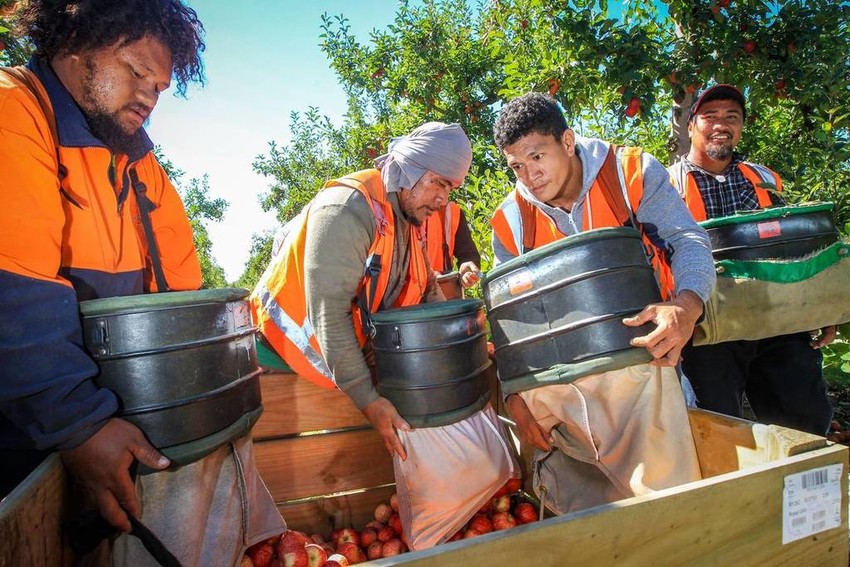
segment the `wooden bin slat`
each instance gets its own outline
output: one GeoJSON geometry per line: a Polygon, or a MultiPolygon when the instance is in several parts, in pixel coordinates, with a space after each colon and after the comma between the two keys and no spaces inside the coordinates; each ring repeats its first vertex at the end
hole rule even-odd
{"type": "Polygon", "coordinates": [[[259,472],[276,502],[376,486],[394,482],[392,460],[385,448],[381,437],[371,429],[259,442],[255,446],[255,457],[259,472]]]}
{"type": "Polygon", "coordinates": [[[533,556],[533,563],[540,565],[609,565],[641,567],[647,565],[790,565],[846,566],[848,559],[847,504],[843,499],[841,526],[782,546],[782,491],[784,476],[836,463],[846,464],[841,487],[843,496],[847,494],[847,446],[830,446],[784,460],[782,464],[770,463],[592,509],[437,547],[417,553],[381,561],[380,565],[445,566],[525,565],[533,556]]]}
{"type": "Polygon", "coordinates": [[[294,374],[273,373],[260,376],[264,411],[251,433],[256,441],[271,437],[290,435],[310,431],[331,430],[355,426],[369,426],[368,421],[345,394],[338,390],[323,389],[307,380],[294,374]]]}

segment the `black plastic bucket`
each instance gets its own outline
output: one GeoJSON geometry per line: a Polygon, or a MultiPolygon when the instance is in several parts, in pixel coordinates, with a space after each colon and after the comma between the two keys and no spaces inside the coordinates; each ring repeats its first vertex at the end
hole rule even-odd
{"type": "Polygon", "coordinates": [[[253,326],[247,301],[248,291],[243,289],[220,289],[118,297],[80,302],[85,345],[101,369],[96,381],[99,386],[113,390],[119,399],[119,416],[139,427],[153,444],[177,464],[186,464],[210,452],[223,443],[247,434],[262,412],[258,365],[253,326]]]}
{"type": "Polygon", "coordinates": [[[662,301],[655,275],[646,257],[640,234],[632,228],[604,228],[585,232],[562,239],[501,264],[484,275],[482,283],[495,352],[496,367],[504,393],[513,393],[553,383],[568,383],[582,376],[621,368],[653,360],[647,349],[630,346],[630,340],[651,332],[654,326],[627,327],[622,322],[623,318],[636,314],[649,304],[662,301]]]}
{"type": "Polygon", "coordinates": [[[482,409],[489,399],[489,380],[486,371],[491,364],[487,353],[486,324],[483,302],[475,298],[431,303],[377,312],[372,316],[375,332],[372,342],[376,361],[377,387],[380,394],[390,400],[402,416],[417,428],[445,425],[459,421],[482,409]]]}
{"type": "Polygon", "coordinates": [[[700,223],[708,232],[715,260],[733,259],[737,260],[790,259],[802,257],[836,243],[839,237],[839,232],[834,222],[831,203],[820,203],[764,209],[708,220],[700,223]]]}

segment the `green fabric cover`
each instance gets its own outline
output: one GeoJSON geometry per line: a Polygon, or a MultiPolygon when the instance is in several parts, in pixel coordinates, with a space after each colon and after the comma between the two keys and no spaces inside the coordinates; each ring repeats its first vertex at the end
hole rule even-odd
{"type": "Polygon", "coordinates": [[[722,260],[716,263],[718,277],[744,279],[753,279],[779,283],[794,283],[804,281],[829,268],[848,256],[850,252],[850,242],[838,242],[808,257],[793,260],[769,259],[754,261],[722,260]]]}
{"type": "Polygon", "coordinates": [[[124,313],[132,313],[207,303],[226,303],[243,300],[248,297],[250,291],[240,288],[223,288],[203,290],[168,292],[106,298],[80,302],[80,310],[83,315],[88,317],[124,313]]]}
{"type": "Polygon", "coordinates": [[[476,299],[460,299],[462,300],[439,301],[392,309],[377,312],[371,315],[373,322],[385,324],[390,323],[420,322],[471,313],[483,308],[483,301],[476,299]]]}
{"type": "Polygon", "coordinates": [[[703,228],[707,229],[742,223],[757,222],[795,215],[808,214],[824,211],[832,211],[833,207],[831,202],[815,204],[804,203],[782,207],[775,207],[755,210],[750,212],[739,212],[738,214],[706,220],[699,223],[703,228]]]}
{"type": "Polygon", "coordinates": [[[558,384],[568,384],[583,377],[647,363],[653,360],[652,355],[644,348],[633,347],[622,351],[576,363],[558,364],[547,369],[519,376],[510,380],[500,381],[503,395],[522,392],[543,386],[558,384]]]}
{"type": "Polygon", "coordinates": [[[295,373],[278,354],[268,346],[258,336],[256,342],[256,347],[258,359],[258,365],[264,368],[279,370],[285,372],[295,373]]]}
{"type": "Polygon", "coordinates": [[[522,268],[562,250],[584,246],[589,242],[594,242],[609,238],[634,238],[640,241],[642,237],[638,231],[629,227],[606,227],[583,232],[563,238],[520,255],[505,262],[482,275],[482,287],[486,287],[488,283],[519,268],[522,268]]]}
{"type": "Polygon", "coordinates": [[[755,340],[798,332],[810,331],[850,321],[850,243],[839,242],[807,257],[791,261],[766,260],[750,261],[725,260],[717,263],[718,275],[717,285],[706,305],[703,321],[696,327],[692,342],[696,346],[738,340],[755,340]]]}

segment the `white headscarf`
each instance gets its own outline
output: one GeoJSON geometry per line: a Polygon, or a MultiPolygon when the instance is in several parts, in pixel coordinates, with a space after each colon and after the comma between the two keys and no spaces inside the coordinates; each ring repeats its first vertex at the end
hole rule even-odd
{"type": "Polygon", "coordinates": [[[461,181],[465,178],[471,164],[472,156],[471,143],[459,124],[446,124],[439,122],[428,122],[412,131],[409,135],[392,139],[389,145],[388,153],[375,159],[375,165],[382,173],[382,179],[388,192],[395,192],[413,187],[427,170],[449,179],[461,181]]]}

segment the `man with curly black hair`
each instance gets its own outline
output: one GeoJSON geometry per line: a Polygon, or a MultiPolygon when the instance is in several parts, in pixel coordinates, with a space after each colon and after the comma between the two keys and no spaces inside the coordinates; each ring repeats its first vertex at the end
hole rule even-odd
{"type": "Polygon", "coordinates": [[[653,323],[654,331],[633,339],[631,345],[647,349],[653,362],[605,372],[580,374],[569,372],[560,377],[561,383],[542,382],[539,387],[506,397],[506,406],[517,423],[522,440],[541,450],[538,458],[554,468],[559,490],[548,491],[563,498],[553,504],[560,512],[568,512],[700,478],[681,390],[674,368],[716,281],[707,234],[692,219],[671,185],[665,167],[641,148],[619,147],[602,140],[581,137],[568,127],[562,110],[554,99],[542,93],[529,93],[505,104],[494,128],[495,141],[518,180],[491,218],[496,265],[556,241],[596,228],[630,226],[640,231],[655,268],[664,301],[653,303],[622,323],[630,327],[653,323]],[[561,450],[548,459],[541,456],[554,446],[561,450]]]}
{"type": "MultiPolygon", "coordinates": [[[[126,533],[131,530],[130,516],[140,518],[184,564],[237,564],[245,547],[283,530],[282,521],[254,467],[250,438],[244,436],[187,465],[166,470],[170,464],[134,425],[115,416],[120,406],[115,394],[92,381],[99,369],[84,347],[78,302],[91,299],[200,288],[201,273],[187,216],[178,194],[153,154],[153,145],[142,127],[173,79],[182,94],[190,82],[202,82],[203,27],[195,12],[179,0],[42,0],[23,3],[15,20],[36,50],[27,66],[0,69],[0,190],[0,374],[0,496],[8,492],[51,451],[59,451],[68,474],[82,487],[105,520],[126,533]],[[131,478],[130,470],[135,462],[160,472],[131,478]]],[[[113,562],[137,565],[152,561],[139,542],[122,535],[114,542],[113,562]]]]}

